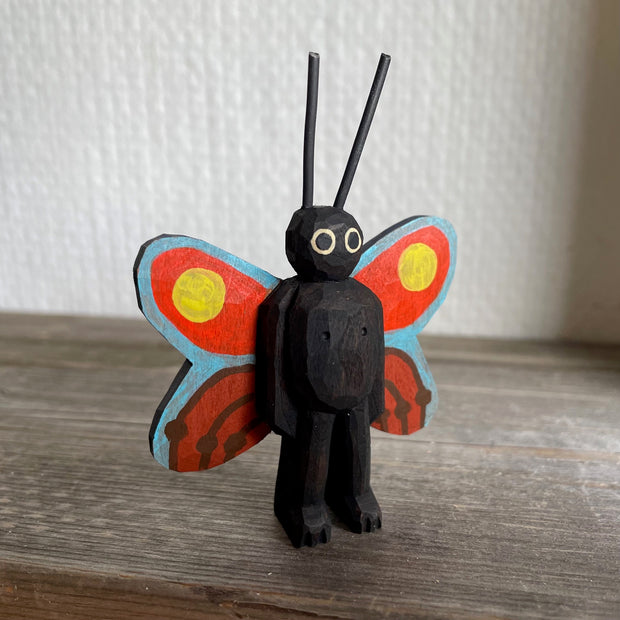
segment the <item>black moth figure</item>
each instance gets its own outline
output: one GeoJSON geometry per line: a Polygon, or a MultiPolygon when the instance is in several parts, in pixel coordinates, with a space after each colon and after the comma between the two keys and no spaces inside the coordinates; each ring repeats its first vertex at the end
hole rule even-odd
{"type": "Polygon", "coordinates": [[[305,128],[302,208],[295,212],[286,232],[286,254],[297,275],[284,281],[202,240],[176,235],[163,235],[143,244],[136,260],[134,274],[139,306],[149,321],[187,359],[155,413],[149,437],[152,454],[161,465],[177,471],[196,471],[217,466],[247,450],[273,431],[282,436],[275,495],[275,514],[296,547],[330,541],[331,529],[327,506],[355,532],[371,532],[381,527],[382,513],[370,485],[370,425],[393,434],[410,434],[427,424],[437,407],[437,390],[416,336],[444,299],[453,276],[457,237],[448,221],[428,216],[412,217],[392,226],[365,245],[357,220],[343,209],[388,70],[390,57],[382,54],[334,206],[313,206],[313,166],[318,87],[319,55],[309,54],[308,90],[305,128]]]}

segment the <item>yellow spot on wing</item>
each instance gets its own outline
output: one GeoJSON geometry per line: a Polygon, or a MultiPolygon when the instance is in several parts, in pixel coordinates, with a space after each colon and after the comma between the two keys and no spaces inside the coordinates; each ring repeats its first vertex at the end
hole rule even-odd
{"type": "Polygon", "coordinates": [[[398,274],[404,288],[410,291],[421,291],[427,288],[434,280],[437,270],[437,256],[434,250],[424,243],[415,243],[408,246],[402,253],[399,259],[398,266],[398,274]]]}
{"type": "Polygon", "coordinates": [[[187,319],[193,322],[202,323],[215,318],[220,312],[224,303],[226,288],[222,277],[213,271],[202,268],[191,268],[182,273],[175,283],[172,293],[173,302],[177,310],[187,319]]]}

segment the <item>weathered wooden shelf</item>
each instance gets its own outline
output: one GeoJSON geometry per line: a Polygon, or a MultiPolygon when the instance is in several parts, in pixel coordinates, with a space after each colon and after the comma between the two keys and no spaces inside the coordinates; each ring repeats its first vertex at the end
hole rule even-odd
{"type": "Polygon", "coordinates": [[[0,315],[0,618],[79,618],[322,617],[345,618],[403,617],[620,618],[620,348],[423,337],[423,345],[440,389],[441,407],[430,427],[407,439],[373,432],[373,486],[384,511],[384,526],[380,533],[358,536],[336,526],[330,545],[294,550],[273,515],[272,500],[279,442],[275,435],[223,467],[195,474],[175,474],[157,465],[148,452],[147,434],[154,409],[182,360],[144,321],[0,315]]]}

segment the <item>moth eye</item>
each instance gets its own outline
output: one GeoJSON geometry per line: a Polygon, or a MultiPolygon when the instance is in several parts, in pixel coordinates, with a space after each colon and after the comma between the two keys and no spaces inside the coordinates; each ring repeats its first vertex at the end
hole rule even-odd
{"type": "Polygon", "coordinates": [[[357,252],[360,248],[362,244],[361,234],[357,229],[352,227],[353,228],[349,228],[345,234],[345,247],[349,253],[353,253],[357,252]]]}
{"type": "Polygon", "coordinates": [[[325,228],[320,228],[315,231],[311,240],[311,246],[313,250],[319,254],[324,255],[331,254],[335,247],[336,243],[336,238],[334,233],[332,230],[325,228]]]}

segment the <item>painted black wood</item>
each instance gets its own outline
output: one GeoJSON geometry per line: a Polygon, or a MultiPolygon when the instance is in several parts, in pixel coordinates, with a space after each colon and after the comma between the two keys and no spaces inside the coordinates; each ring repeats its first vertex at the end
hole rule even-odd
{"type": "Polygon", "coordinates": [[[319,66],[320,59],[318,54],[310,52],[308,60],[308,78],[304,142],[303,173],[302,207],[313,207],[314,158],[314,152],[318,98],[319,66]]]}
{"type": "Polygon", "coordinates": [[[390,56],[383,53],[380,58],[363,114],[343,176],[341,183],[334,201],[334,206],[339,209],[343,209],[357,168],[379,99],[391,60],[390,56]]]}
{"type": "Polygon", "coordinates": [[[256,357],[256,404],[258,412],[277,434],[294,437],[296,433],[297,418],[296,409],[289,394],[283,387],[285,360],[285,322],[286,312],[297,291],[298,282],[294,277],[280,283],[277,287],[259,308],[258,317],[256,357]]]}
{"type": "Polygon", "coordinates": [[[384,346],[382,303],[370,289],[350,277],[360,258],[364,238],[359,224],[343,207],[368,133],[390,62],[389,56],[382,54],[334,207],[313,205],[313,156],[318,94],[319,55],[311,52],[308,67],[308,85],[304,145],[303,207],[294,213],[286,232],[286,255],[298,275],[280,283],[259,308],[257,334],[256,375],[256,405],[258,413],[282,439],[274,503],[275,512],[294,546],[312,546],[330,541],[331,529],[326,503],[356,532],[373,531],[381,526],[381,511],[370,486],[370,423],[384,411],[384,346]]]}
{"type": "Polygon", "coordinates": [[[313,545],[330,540],[331,528],[326,506],[327,502],[354,532],[373,531],[381,526],[381,511],[370,486],[370,423],[384,410],[384,348],[382,304],[372,291],[349,276],[359,260],[363,235],[352,215],[333,207],[302,208],[295,213],[287,230],[287,256],[299,275],[283,281],[259,308],[257,355],[257,410],[275,431],[283,435],[274,503],[276,513],[294,546],[313,545]]]}

